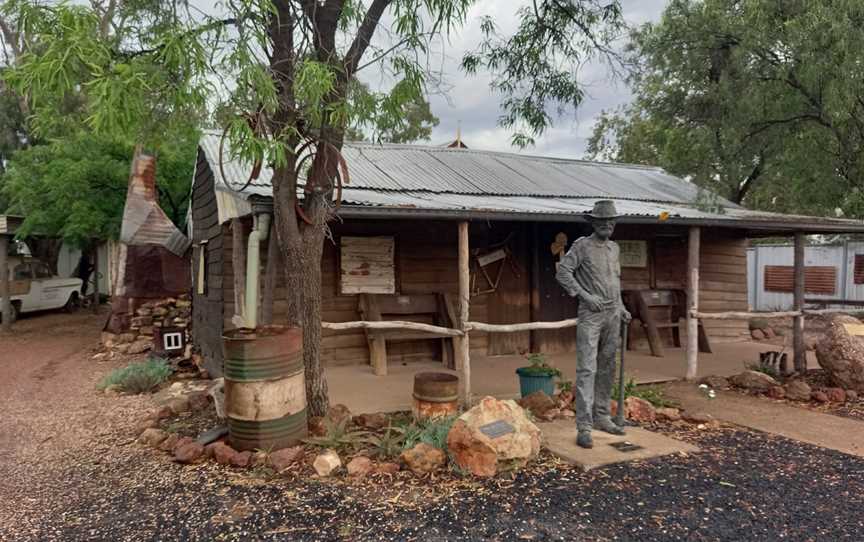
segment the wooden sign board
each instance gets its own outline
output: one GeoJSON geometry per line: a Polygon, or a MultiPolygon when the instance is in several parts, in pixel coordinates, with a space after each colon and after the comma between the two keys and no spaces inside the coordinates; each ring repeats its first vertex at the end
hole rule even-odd
{"type": "Polygon", "coordinates": [[[391,294],[396,293],[395,284],[395,265],[394,261],[395,241],[393,237],[342,237],[340,241],[340,280],[341,294],[391,294]]]}
{"type": "Polygon", "coordinates": [[[645,268],[648,264],[648,246],[647,241],[641,240],[624,240],[616,242],[620,249],[620,263],[621,267],[626,267],[645,268]]]}
{"type": "Polygon", "coordinates": [[[846,331],[849,335],[858,336],[864,336],[864,324],[843,324],[846,331]]]}

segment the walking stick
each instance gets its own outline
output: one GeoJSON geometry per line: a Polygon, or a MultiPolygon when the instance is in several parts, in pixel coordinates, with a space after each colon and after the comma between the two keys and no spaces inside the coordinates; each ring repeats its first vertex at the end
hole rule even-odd
{"type": "Polygon", "coordinates": [[[626,423],[624,413],[625,391],[625,376],[624,372],[625,368],[625,353],[627,349],[627,330],[628,324],[622,320],[621,323],[621,351],[620,358],[618,408],[616,415],[615,422],[619,427],[624,427],[626,423]]]}

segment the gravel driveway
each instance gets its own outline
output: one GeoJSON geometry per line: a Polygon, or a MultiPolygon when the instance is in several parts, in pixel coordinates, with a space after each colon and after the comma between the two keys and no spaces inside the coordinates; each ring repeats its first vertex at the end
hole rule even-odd
{"type": "Polygon", "coordinates": [[[234,471],[210,464],[184,468],[132,442],[131,430],[148,399],[105,397],[93,392],[93,384],[112,364],[92,362],[88,348],[96,342],[99,322],[91,317],[58,315],[50,320],[50,335],[26,330],[12,339],[2,336],[0,387],[5,411],[0,421],[0,540],[16,540],[659,540],[864,540],[864,460],[765,434],[728,428],[706,431],[656,427],[701,446],[703,453],[613,466],[585,473],[564,466],[547,457],[526,471],[478,482],[451,476],[433,488],[407,473],[360,482],[346,480],[320,481],[296,478],[267,480],[262,473],[234,471]]]}

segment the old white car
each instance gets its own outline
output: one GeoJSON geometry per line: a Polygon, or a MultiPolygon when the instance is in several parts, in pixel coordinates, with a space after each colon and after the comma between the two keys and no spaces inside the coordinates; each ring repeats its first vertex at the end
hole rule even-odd
{"type": "Polygon", "coordinates": [[[77,278],[62,278],[52,274],[49,267],[41,261],[31,258],[12,258],[9,265],[12,320],[16,319],[18,314],[36,311],[64,308],[71,311],[79,306],[83,281],[77,278]]]}

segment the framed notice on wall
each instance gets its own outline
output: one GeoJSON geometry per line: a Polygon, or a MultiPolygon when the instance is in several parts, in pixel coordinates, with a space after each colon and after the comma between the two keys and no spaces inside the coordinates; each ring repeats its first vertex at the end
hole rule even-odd
{"type": "Polygon", "coordinates": [[[394,260],[395,244],[394,237],[341,237],[340,242],[340,290],[342,294],[389,294],[396,293],[395,286],[395,264],[394,260]]]}
{"type": "Polygon", "coordinates": [[[628,267],[645,268],[648,264],[648,243],[644,240],[624,240],[620,241],[616,241],[620,249],[620,263],[621,267],[628,267]]]}

